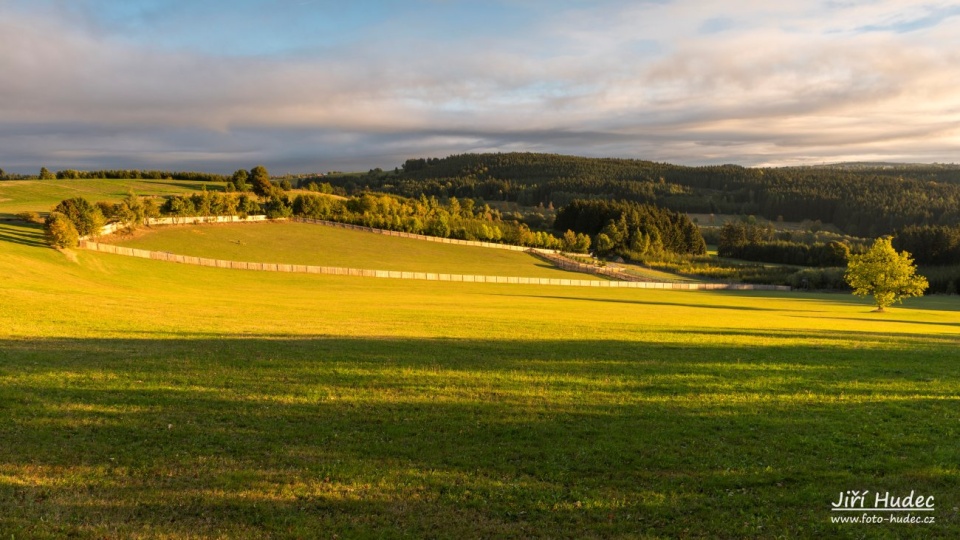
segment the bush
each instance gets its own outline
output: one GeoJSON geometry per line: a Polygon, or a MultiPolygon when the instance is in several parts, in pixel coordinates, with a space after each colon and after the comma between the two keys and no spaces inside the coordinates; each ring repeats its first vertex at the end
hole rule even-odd
{"type": "Polygon", "coordinates": [[[51,246],[58,248],[69,248],[77,246],[79,239],[79,234],[72,220],[64,214],[59,212],[51,212],[45,221],[44,227],[47,239],[51,246]]]}

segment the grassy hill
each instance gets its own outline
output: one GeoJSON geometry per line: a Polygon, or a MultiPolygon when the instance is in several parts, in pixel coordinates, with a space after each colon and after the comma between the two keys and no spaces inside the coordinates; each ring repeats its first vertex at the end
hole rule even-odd
{"type": "Polygon", "coordinates": [[[74,197],[85,197],[89,202],[106,201],[115,202],[121,200],[131,190],[140,195],[153,194],[158,195],[181,194],[198,192],[205,188],[212,191],[222,189],[224,183],[178,180],[133,180],[85,179],[83,180],[46,180],[0,181],[0,217],[9,217],[19,212],[27,211],[48,212],[63,199],[74,197]]]}
{"type": "Polygon", "coordinates": [[[123,246],[195,256],[238,261],[283,263],[414,272],[425,272],[482,275],[579,279],[600,279],[590,275],[564,271],[522,252],[438,243],[295,222],[266,222],[195,226],[159,227],[148,231],[141,230],[132,238],[117,237],[107,241],[123,246]]]}
{"type": "Polygon", "coordinates": [[[173,264],[81,251],[65,254],[43,247],[38,227],[0,222],[0,375],[0,530],[13,537],[298,538],[327,534],[343,537],[712,537],[952,537],[960,533],[960,448],[956,445],[960,392],[960,306],[954,298],[917,298],[883,316],[849,295],[621,290],[418,282],[238,271],[173,264]],[[830,503],[848,488],[936,496],[935,525],[843,525],[831,523],[830,503]]]}

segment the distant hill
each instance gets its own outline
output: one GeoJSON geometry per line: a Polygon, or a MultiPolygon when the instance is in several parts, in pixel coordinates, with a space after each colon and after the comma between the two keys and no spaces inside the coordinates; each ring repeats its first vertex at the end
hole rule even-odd
{"type": "Polygon", "coordinates": [[[882,171],[927,171],[932,170],[960,172],[960,164],[945,164],[935,163],[931,164],[917,163],[877,162],[840,162],[835,163],[805,166],[786,167],[789,168],[806,168],[827,169],[850,170],[869,171],[873,170],[882,171]]]}
{"type": "Polygon", "coordinates": [[[924,163],[863,162],[843,162],[828,164],[782,167],[774,170],[811,170],[819,172],[830,171],[853,173],[860,175],[866,175],[889,176],[901,178],[952,183],[960,183],[960,164],[924,163]]]}
{"type": "Polygon", "coordinates": [[[464,197],[514,201],[527,205],[564,205],[576,199],[622,199],[658,205],[684,212],[756,215],[773,220],[801,221],[808,220],[834,224],[846,233],[862,236],[880,236],[909,225],[960,224],[960,166],[951,164],[846,163],[818,166],[771,168],[748,168],[736,165],[690,167],[643,160],[583,157],[536,153],[456,154],[445,158],[421,158],[407,160],[396,174],[373,171],[365,176],[324,179],[351,189],[373,189],[411,196],[464,197]]]}

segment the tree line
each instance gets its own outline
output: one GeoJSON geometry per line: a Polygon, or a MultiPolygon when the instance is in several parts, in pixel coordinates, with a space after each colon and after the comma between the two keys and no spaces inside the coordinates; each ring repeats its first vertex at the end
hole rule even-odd
{"type": "Polygon", "coordinates": [[[618,255],[638,260],[667,253],[698,255],[706,253],[706,244],[697,226],[684,214],[647,204],[642,204],[631,201],[585,200],[575,200],[558,211],[554,226],[555,230],[568,230],[591,236],[597,253],[601,255],[618,255]]]}
{"type": "Polygon", "coordinates": [[[60,247],[75,247],[79,236],[96,235],[106,223],[118,222],[133,230],[148,218],[164,216],[181,217],[247,215],[264,214],[273,219],[299,216],[431,236],[478,241],[498,242],[531,247],[563,250],[583,253],[589,249],[591,241],[588,236],[569,231],[559,237],[545,231],[533,231],[527,225],[513,221],[502,221],[499,211],[469,199],[452,198],[443,202],[431,197],[408,199],[387,195],[366,194],[348,199],[340,199],[320,194],[302,193],[292,197],[282,192],[270,192],[260,196],[250,192],[219,192],[204,190],[197,193],[162,198],[137,196],[131,193],[120,203],[98,202],[94,204],[81,197],[64,200],[56,206],[46,219],[46,231],[51,244],[60,247]]]}
{"type": "Polygon", "coordinates": [[[443,198],[451,196],[513,201],[528,205],[547,204],[562,206],[576,199],[622,199],[657,205],[684,212],[756,215],[775,221],[818,220],[835,225],[848,234],[866,237],[880,236],[911,225],[955,225],[960,223],[960,165],[870,165],[826,167],[748,168],[732,165],[691,167],[640,160],[595,158],[529,153],[502,153],[498,154],[463,154],[446,157],[407,160],[401,169],[388,173],[331,177],[326,180],[349,191],[371,189],[409,196],[424,194],[443,198]]]}
{"type": "Polygon", "coordinates": [[[899,250],[904,250],[912,254],[917,263],[923,265],[960,265],[960,226],[932,225],[914,226],[906,227],[896,233],[892,244],[899,250]]]}
{"type": "Polygon", "coordinates": [[[84,171],[72,169],[60,170],[54,173],[42,167],[38,178],[42,180],[51,179],[131,179],[162,180],[166,179],[196,181],[221,182],[225,181],[230,177],[220,174],[190,171],[144,170],[130,170],[124,169],[84,171]]]}
{"type": "Polygon", "coordinates": [[[739,221],[730,221],[721,226],[717,248],[719,256],[768,263],[816,267],[838,267],[846,265],[851,252],[851,246],[841,241],[805,243],[776,239],[773,227],[739,221]]]}
{"type": "MultiPolygon", "coordinates": [[[[833,224],[848,234],[865,237],[882,236],[910,226],[955,226],[960,224],[960,166],[939,164],[927,165],[855,164],[825,167],[747,168],[734,165],[691,167],[641,160],[580,157],[531,153],[502,153],[494,154],[462,154],[439,158],[411,158],[390,173],[375,168],[366,174],[338,175],[296,181],[299,186],[324,183],[340,193],[355,195],[369,189],[413,198],[423,195],[445,199],[452,197],[494,201],[511,201],[530,206],[545,205],[564,206],[577,199],[620,199],[660,206],[683,212],[753,215],[790,221],[815,220],[833,224]]],[[[228,181],[233,183],[238,177],[192,172],[122,170],[82,171],[68,170],[45,174],[65,178],[129,178],[228,181]]]]}

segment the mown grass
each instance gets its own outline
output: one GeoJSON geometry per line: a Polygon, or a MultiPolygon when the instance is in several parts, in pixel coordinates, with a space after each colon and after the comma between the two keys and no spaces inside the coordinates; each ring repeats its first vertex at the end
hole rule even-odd
{"type": "Polygon", "coordinates": [[[232,271],[81,252],[68,256],[40,246],[36,227],[0,223],[0,412],[0,530],[16,538],[135,538],[472,537],[949,538],[960,534],[960,403],[960,302],[946,297],[917,299],[884,315],[872,314],[869,303],[844,295],[619,290],[415,282],[232,271]],[[829,503],[847,488],[936,495],[936,525],[831,525],[829,503]]]}
{"type": "Polygon", "coordinates": [[[580,279],[587,280],[600,279],[593,275],[564,271],[526,253],[505,250],[445,244],[297,222],[262,222],[193,226],[167,226],[138,231],[133,238],[107,238],[107,242],[135,248],[236,261],[283,263],[414,272],[426,272],[480,275],[580,279]]]}
{"type": "Polygon", "coordinates": [[[10,217],[19,212],[27,211],[48,212],[65,198],[84,197],[92,203],[99,201],[115,202],[121,200],[131,189],[138,194],[166,195],[199,192],[205,187],[210,191],[223,189],[224,184],[219,182],[184,181],[176,180],[124,180],[101,179],[97,180],[48,180],[0,181],[0,217],[10,217]]]}

